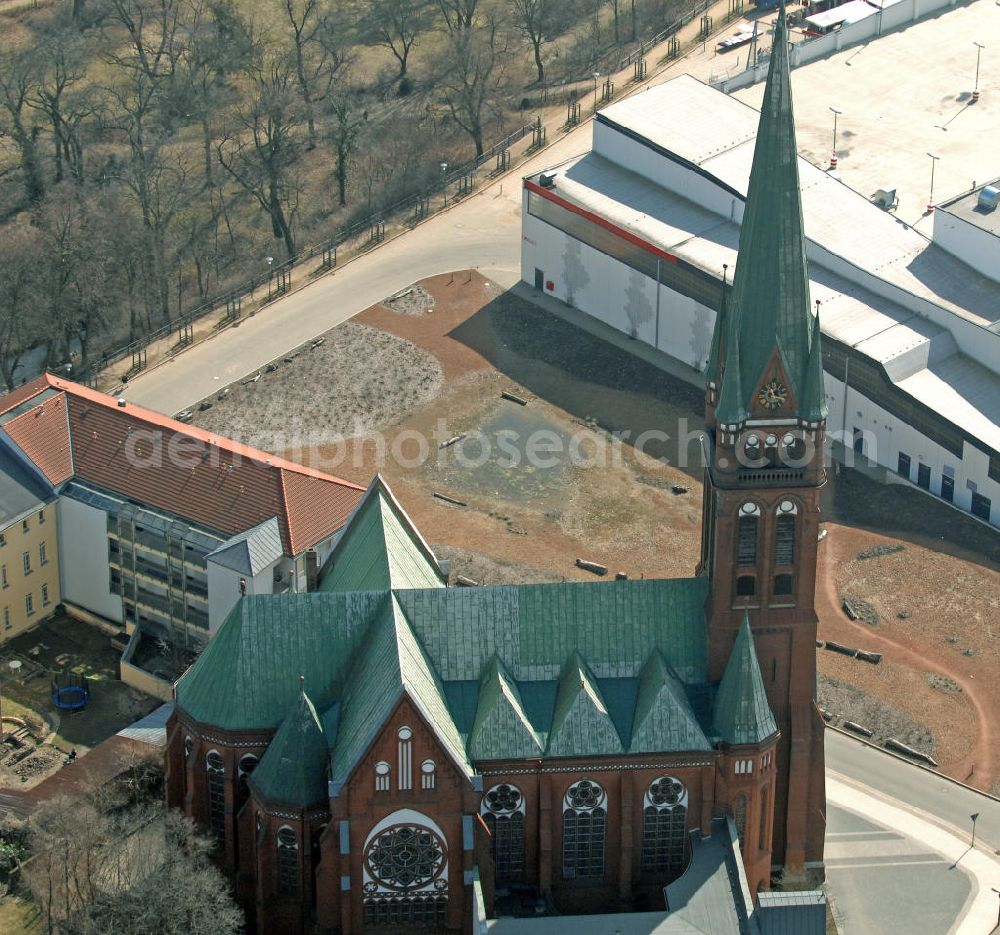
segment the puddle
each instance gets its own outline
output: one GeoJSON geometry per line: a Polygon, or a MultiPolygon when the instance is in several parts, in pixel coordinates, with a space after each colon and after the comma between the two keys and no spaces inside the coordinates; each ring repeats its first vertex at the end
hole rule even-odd
{"type": "Polygon", "coordinates": [[[495,497],[500,501],[512,500],[520,503],[543,502],[565,492],[570,484],[566,474],[571,467],[571,434],[558,423],[546,417],[536,409],[504,402],[476,429],[470,430],[464,440],[441,452],[436,474],[453,488],[475,494],[495,497]]]}

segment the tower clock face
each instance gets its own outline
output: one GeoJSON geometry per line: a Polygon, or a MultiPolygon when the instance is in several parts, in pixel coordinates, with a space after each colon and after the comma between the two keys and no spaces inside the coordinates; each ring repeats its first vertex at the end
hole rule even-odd
{"type": "Polygon", "coordinates": [[[776,379],[772,379],[765,384],[761,389],[758,396],[759,403],[764,407],[770,410],[776,409],[784,405],[788,397],[788,393],[786,388],[783,383],[776,379]]]}

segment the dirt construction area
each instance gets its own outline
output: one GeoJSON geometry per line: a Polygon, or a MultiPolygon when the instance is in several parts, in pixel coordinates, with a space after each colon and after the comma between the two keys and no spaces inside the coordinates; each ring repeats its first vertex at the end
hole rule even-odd
{"type": "MultiPolygon", "coordinates": [[[[210,408],[193,414],[196,424],[237,434],[245,440],[363,484],[381,470],[423,534],[457,574],[481,583],[593,579],[574,563],[580,557],[633,577],[691,576],[700,548],[702,395],[699,390],[471,272],[430,278],[328,333],[321,344],[277,360],[247,386],[220,387],[210,408]]],[[[819,648],[820,701],[837,723],[854,720],[872,730],[879,743],[891,737],[933,756],[944,772],[984,789],[1000,782],[1000,731],[990,714],[1000,709],[1000,535],[912,489],[882,486],[853,471],[832,472],[825,496],[817,601],[820,639],[883,655],[878,665],[819,648]],[[846,598],[858,619],[851,620],[842,608],[846,598]]]]}

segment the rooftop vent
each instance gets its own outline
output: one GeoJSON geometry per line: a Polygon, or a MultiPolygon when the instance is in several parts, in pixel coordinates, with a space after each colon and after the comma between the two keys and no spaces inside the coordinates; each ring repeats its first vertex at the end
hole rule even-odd
{"type": "Polygon", "coordinates": [[[126,404],[126,400],[122,397],[117,398],[117,404],[119,408],[125,408],[126,404]]]}
{"type": "Polygon", "coordinates": [[[539,185],[544,188],[550,189],[555,187],[556,172],[542,172],[539,177],[539,185]]]}
{"type": "Polygon", "coordinates": [[[977,207],[980,211],[987,212],[992,212],[1000,202],[1000,188],[990,185],[983,188],[980,192],[978,198],[977,207]]]}

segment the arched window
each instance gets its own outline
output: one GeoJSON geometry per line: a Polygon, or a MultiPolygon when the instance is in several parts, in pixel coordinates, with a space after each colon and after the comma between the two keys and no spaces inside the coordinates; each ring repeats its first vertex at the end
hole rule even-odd
{"type": "Polygon", "coordinates": [[[366,925],[406,926],[419,925],[436,928],[446,923],[448,895],[448,856],[444,835],[435,823],[420,813],[409,809],[402,809],[381,820],[369,834],[365,843],[363,870],[364,918],[366,925]]]}
{"type": "Polygon", "coordinates": [[[783,573],[774,576],[773,594],[776,596],[789,596],[793,594],[794,588],[794,578],[792,574],[783,573]]]}
{"type": "Polygon", "coordinates": [[[193,748],[193,738],[189,735],[185,737],[183,745],[185,762],[189,761],[193,748]]]}
{"type": "Polygon", "coordinates": [[[240,758],[238,766],[238,791],[237,810],[239,810],[249,797],[249,792],[248,781],[249,777],[258,764],[259,758],[255,755],[251,754],[247,754],[240,758]]]}
{"type": "Polygon", "coordinates": [[[757,559],[757,550],[760,509],[756,504],[747,502],[741,506],[738,520],[737,539],[737,564],[744,567],[756,565],[757,559]]]}
{"type": "Polygon", "coordinates": [[[782,455],[785,465],[792,468],[799,468],[804,466],[805,460],[806,448],[804,440],[801,436],[790,433],[786,433],[782,439],[782,455]]]}
{"type": "Polygon", "coordinates": [[[684,871],[687,836],[686,824],[688,795],[684,785],[678,780],[669,776],[660,778],[651,783],[644,796],[644,809],[642,859],[642,872],[657,876],[658,882],[668,882],[684,871]]]}
{"type": "Polygon", "coordinates": [[[774,560],[776,565],[781,566],[794,564],[795,554],[795,540],[797,507],[792,500],[783,500],[778,507],[775,528],[775,547],[774,560]]]}
{"type": "Polygon", "coordinates": [[[563,877],[568,878],[591,878],[603,876],[604,871],[607,812],[607,796],[605,790],[594,781],[583,779],[571,785],[564,796],[563,811],[563,877]]]}
{"type": "Polygon", "coordinates": [[[752,575],[742,575],[737,577],[736,586],[736,596],[743,597],[754,596],[756,592],[756,578],[752,575]]]}
{"type": "Polygon", "coordinates": [[[389,763],[385,761],[381,761],[375,764],[375,792],[387,792],[390,788],[390,780],[391,768],[389,763]]]}
{"type": "Polygon", "coordinates": [[[404,791],[412,789],[412,729],[405,726],[398,729],[398,788],[404,791]]]}
{"type": "Polygon", "coordinates": [[[226,827],[225,814],[225,763],[220,754],[215,750],[210,750],[206,756],[206,766],[207,776],[209,825],[212,832],[220,841],[224,840],[226,827]]]}
{"type": "Polygon", "coordinates": [[[491,834],[490,843],[495,869],[496,883],[518,882],[524,879],[525,863],[525,843],[524,839],[525,805],[523,794],[515,785],[505,783],[494,786],[487,791],[480,806],[481,815],[491,834]]]}
{"type": "Polygon", "coordinates": [[[298,894],[300,877],[299,866],[299,846],[296,832],[290,826],[282,826],[277,833],[277,849],[278,893],[283,896],[294,896],[298,894]]]}
{"type": "Polygon", "coordinates": [[[746,795],[741,793],[736,799],[734,806],[734,820],[741,848],[743,846],[745,831],[747,804],[747,799],[746,795]]]}
{"type": "Polygon", "coordinates": [[[770,848],[770,842],[767,833],[769,814],[769,790],[765,787],[762,793],[761,804],[759,830],[759,846],[760,850],[765,851],[770,848]]]}
{"type": "Polygon", "coordinates": [[[436,788],[436,767],[434,761],[430,759],[425,759],[421,765],[421,789],[430,790],[436,788]]]}

